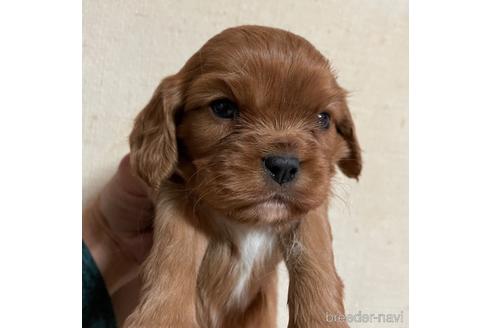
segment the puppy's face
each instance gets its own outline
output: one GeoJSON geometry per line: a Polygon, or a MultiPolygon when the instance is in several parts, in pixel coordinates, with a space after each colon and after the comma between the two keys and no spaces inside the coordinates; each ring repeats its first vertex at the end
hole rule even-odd
{"type": "Polygon", "coordinates": [[[131,138],[133,164],[142,178],[155,187],[171,174],[178,174],[194,201],[204,204],[223,215],[240,221],[269,224],[300,217],[310,210],[320,206],[327,197],[330,189],[330,181],[337,163],[346,175],[357,178],[361,169],[360,153],[352,121],[345,102],[345,92],[337,85],[325,58],[305,40],[291,33],[271,28],[247,26],[227,30],[208,41],[186,64],[179,73],[163,80],[150,103],[138,117],[131,138]]]}

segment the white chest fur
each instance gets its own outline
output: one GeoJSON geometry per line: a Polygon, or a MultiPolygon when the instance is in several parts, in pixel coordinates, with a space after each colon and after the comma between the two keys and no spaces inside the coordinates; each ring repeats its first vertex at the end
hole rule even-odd
{"type": "Polygon", "coordinates": [[[235,271],[237,279],[231,294],[230,302],[228,303],[241,306],[248,299],[245,299],[244,294],[248,287],[251,277],[255,265],[259,265],[270,257],[276,240],[275,234],[268,228],[246,228],[243,226],[234,226],[232,233],[234,240],[234,242],[238,250],[238,261],[235,267],[235,271]]]}

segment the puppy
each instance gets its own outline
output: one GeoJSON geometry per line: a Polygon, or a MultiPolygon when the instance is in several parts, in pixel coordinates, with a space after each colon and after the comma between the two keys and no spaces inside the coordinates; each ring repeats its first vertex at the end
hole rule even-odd
{"type": "Polygon", "coordinates": [[[338,167],[347,177],[358,178],[362,167],[360,151],[353,122],[345,100],[346,92],[338,85],[327,60],[305,39],[284,30],[257,26],[242,26],[225,30],[211,39],[189,59],[180,71],[162,81],[148,104],[137,117],[130,138],[132,168],[155,192],[156,212],[153,247],[142,271],[144,285],[139,305],[126,322],[126,327],[276,327],[276,268],[280,261],[285,260],[290,279],[288,295],[289,327],[348,327],[345,322],[326,322],[327,315],[344,315],[342,282],[335,270],[331,231],[327,216],[330,192],[330,182],[338,167]]]}

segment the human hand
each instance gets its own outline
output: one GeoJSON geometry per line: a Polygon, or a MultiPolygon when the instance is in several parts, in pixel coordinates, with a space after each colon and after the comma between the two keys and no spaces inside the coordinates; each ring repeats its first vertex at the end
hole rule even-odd
{"type": "Polygon", "coordinates": [[[83,223],[83,238],[105,281],[110,296],[122,286],[136,277],[140,266],[147,256],[152,244],[152,226],[154,215],[153,204],[148,195],[150,190],[142,181],[131,172],[128,154],[121,161],[116,173],[104,188],[95,202],[84,210],[83,223]]]}

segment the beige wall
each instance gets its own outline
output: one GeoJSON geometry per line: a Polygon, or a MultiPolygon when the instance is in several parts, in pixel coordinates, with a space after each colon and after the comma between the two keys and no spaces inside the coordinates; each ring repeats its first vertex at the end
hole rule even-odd
{"type": "MultiPolygon", "coordinates": [[[[358,184],[341,176],[337,177],[336,193],[339,197],[334,201],[330,216],[334,231],[336,260],[339,272],[346,285],[347,313],[404,313],[404,324],[352,324],[353,327],[406,327],[408,323],[408,104],[408,8],[405,0],[275,1],[260,0],[248,1],[149,1],[85,0],[83,6],[84,21],[83,50],[83,204],[97,192],[115,169],[119,159],[128,151],[127,139],[134,116],[146,103],[161,77],[175,72],[206,40],[226,27],[244,24],[258,24],[284,28],[306,37],[331,60],[338,73],[340,84],[351,92],[349,103],[357,126],[365,163],[363,174],[358,184]]],[[[287,276],[282,271],[279,327],[286,327],[285,295],[287,288],[287,276]]]]}

